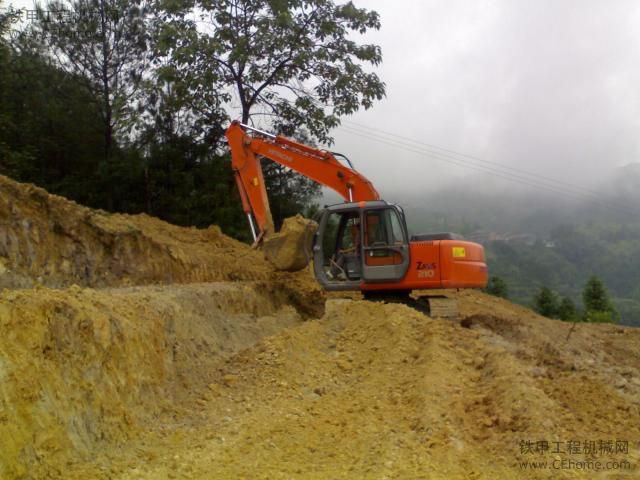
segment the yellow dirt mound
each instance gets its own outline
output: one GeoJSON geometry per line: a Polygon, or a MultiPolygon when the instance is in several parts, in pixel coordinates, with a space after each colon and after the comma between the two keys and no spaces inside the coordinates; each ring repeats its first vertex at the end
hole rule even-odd
{"type": "Polygon", "coordinates": [[[158,283],[176,283],[230,280],[251,280],[266,279],[272,270],[261,254],[248,246],[223,235],[218,227],[213,226],[205,230],[177,227],[145,215],[112,215],[102,211],[90,209],[31,185],[18,183],[0,175],[0,287],[24,287],[39,284],[58,287],[74,284],[86,286],[107,286],[158,283]]]}
{"type": "Polygon", "coordinates": [[[76,285],[58,290],[43,287],[0,291],[0,479],[352,479],[639,478],[640,472],[640,329],[608,325],[572,324],[546,319],[503,300],[473,292],[449,293],[459,300],[460,321],[433,319],[403,305],[364,302],[357,295],[332,295],[326,303],[308,268],[295,273],[275,272],[259,253],[222,235],[216,227],[204,230],[178,228],[145,216],[110,215],[92,211],[39,189],[0,178],[0,282],[5,286],[76,285]],[[107,286],[146,283],[163,285],[98,288],[107,286]]]}
{"type": "Polygon", "coordinates": [[[103,445],[119,444],[128,439],[142,424],[174,417],[192,389],[202,390],[211,380],[221,358],[253,344],[257,339],[301,321],[297,312],[276,295],[270,295],[263,286],[255,284],[210,283],[184,286],[158,286],[96,291],[75,286],[65,290],[46,289],[9,291],[0,294],[0,412],[0,478],[21,478],[28,473],[38,479],[55,475],[64,479],[64,464],[71,459],[89,459],[103,445]]]}
{"type": "Polygon", "coordinates": [[[469,329],[447,320],[434,320],[402,305],[386,305],[354,300],[330,300],[324,318],[289,328],[229,358],[208,388],[199,392],[195,408],[180,422],[159,422],[131,445],[104,451],[94,464],[78,466],[73,472],[80,477],[107,469],[118,479],[296,478],[305,479],[395,478],[400,479],[596,478],[593,470],[561,468],[562,462],[612,462],[633,466],[633,470],[607,472],[613,479],[617,473],[638,475],[640,429],[640,330],[604,325],[578,325],[569,335],[570,324],[543,318],[480,294],[461,295],[462,308],[470,318],[469,329]],[[550,469],[532,472],[521,466],[521,462],[547,460],[550,469]],[[614,452],[597,450],[610,441],[629,450],[614,452]],[[585,443],[595,442],[596,453],[583,453],[585,443]],[[580,452],[567,451],[569,442],[580,442],[580,452]],[[525,447],[532,443],[535,454],[525,447]]]}

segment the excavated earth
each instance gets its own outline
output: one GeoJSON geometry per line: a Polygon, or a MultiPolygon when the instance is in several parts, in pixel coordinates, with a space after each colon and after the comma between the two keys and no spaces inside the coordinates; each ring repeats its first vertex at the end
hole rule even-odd
{"type": "Polygon", "coordinates": [[[607,325],[570,324],[543,318],[524,308],[474,291],[447,292],[459,300],[460,319],[434,319],[404,305],[365,302],[356,295],[323,295],[307,269],[297,273],[275,273],[261,253],[224,236],[216,226],[203,230],[177,228],[147,216],[108,215],[0,176],[0,479],[351,479],[640,478],[640,329],[607,325]]]}

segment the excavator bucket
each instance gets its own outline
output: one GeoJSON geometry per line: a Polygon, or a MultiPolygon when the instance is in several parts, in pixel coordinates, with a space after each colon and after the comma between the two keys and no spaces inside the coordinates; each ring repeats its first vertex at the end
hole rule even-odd
{"type": "Polygon", "coordinates": [[[296,216],[285,219],[281,229],[278,233],[272,234],[263,240],[262,248],[266,258],[277,270],[290,272],[304,269],[308,265],[309,261],[312,257],[311,248],[312,239],[318,228],[318,224],[312,220],[307,219],[297,214],[296,216]]]}

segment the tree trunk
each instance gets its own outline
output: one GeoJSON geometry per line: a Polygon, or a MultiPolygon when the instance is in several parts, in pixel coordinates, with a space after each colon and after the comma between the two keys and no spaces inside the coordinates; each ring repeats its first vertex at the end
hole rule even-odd
{"type": "Polygon", "coordinates": [[[110,99],[109,68],[109,46],[106,20],[105,3],[101,0],[100,5],[102,44],[102,53],[103,57],[101,67],[103,92],[104,112],[105,117],[104,148],[104,165],[105,169],[104,173],[105,189],[107,196],[107,209],[112,212],[114,208],[114,196],[113,185],[111,179],[111,161],[113,137],[112,108],[110,99]]]}

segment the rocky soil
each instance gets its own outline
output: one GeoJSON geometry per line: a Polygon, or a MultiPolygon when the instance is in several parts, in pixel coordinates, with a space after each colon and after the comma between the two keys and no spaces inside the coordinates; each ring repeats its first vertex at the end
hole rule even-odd
{"type": "Polygon", "coordinates": [[[541,317],[526,309],[472,290],[453,293],[459,303],[459,320],[434,319],[403,305],[365,302],[357,295],[323,295],[307,269],[296,273],[276,273],[260,252],[224,236],[216,226],[205,230],[178,228],[147,216],[107,215],[0,176],[0,479],[353,479],[640,478],[640,330],[612,325],[573,325],[541,317]]]}

